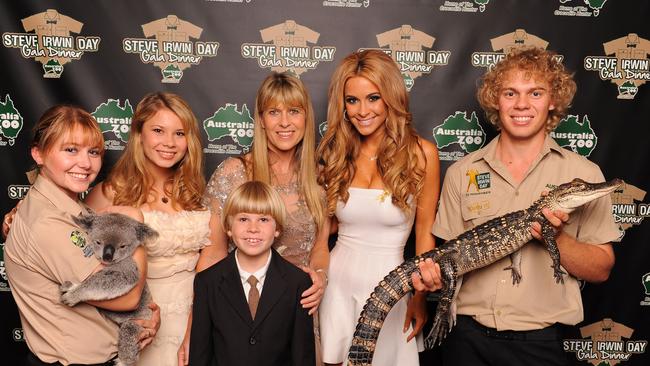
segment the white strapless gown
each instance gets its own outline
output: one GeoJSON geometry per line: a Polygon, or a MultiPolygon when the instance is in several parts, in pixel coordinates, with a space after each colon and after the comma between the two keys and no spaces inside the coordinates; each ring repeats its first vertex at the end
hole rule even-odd
{"type": "MultiPolygon", "coordinates": [[[[358,319],[366,300],[382,278],[403,261],[403,251],[414,221],[414,215],[407,216],[398,208],[392,204],[390,195],[380,189],[365,189],[350,187],[349,192],[350,196],[346,204],[339,202],[336,212],[338,223],[338,240],[331,254],[329,270],[329,283],[320,306],[321,339],[324,363],[338,363],[347,361],[347,355],[358,319]]],[[[422,349],[421,336],[407,343],[406,339],[412,328],[404,334],[403,329],[408,297],[404,297],[396,304],[388,315],[380,332],[372,364],[376,366],[402,366],[419,365],[418,348],[422,349]]]]}
{"type": "Polygon", "coordinates": [[[154,302],[161,308],[161,320],[160,327],[152,343],[141,352],[137,366],[178,366],[177,351],[184,337],[189,313],[191,309],[193,300],[193,282],[200,249],[209,244],[209,231],[210,210],[203,211],[182,211],[172,214],[159,211],[144,211],[144,222],[157,231],[159,235],[157,241],[146,244],[148,265],[147,282],[154,302]]]}

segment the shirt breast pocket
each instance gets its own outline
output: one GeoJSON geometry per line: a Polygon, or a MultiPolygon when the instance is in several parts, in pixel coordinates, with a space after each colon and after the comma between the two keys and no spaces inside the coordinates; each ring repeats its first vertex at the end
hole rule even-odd
{"type": "Polygon", "coordinates": [[[465,228],[468,229],[486,222],[496,217],[501,205],[502,200],[494,197],[477,198],[465,200],[462,205],[461,212],[463,219],[465,228]]]}

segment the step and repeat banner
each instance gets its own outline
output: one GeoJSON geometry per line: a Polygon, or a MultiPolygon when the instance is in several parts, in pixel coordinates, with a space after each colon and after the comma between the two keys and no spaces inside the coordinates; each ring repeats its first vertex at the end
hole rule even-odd
{"type": "MultiPolygon", "coordinates": [[[[200,122],[208,177],[222,159],[247,152],[252,145],[254,97],[260,81],[271,71],[290,71],[302,79],[312,94],[319,133],[327,128],[326,115],[328,79],[339,61],[352,51],[367,48],[385,49],[399,66],[411,98],[411,108],[419,134],[438,145],[443,173],[450,164],[486,144],[496,134],[475,100],[477,79],[513,47],[532,45],[557,51],[566,66],[574,72],[579,89],[568,115],[552,134],[559,144],[599,164],[607,179],[619,177],[627,183],[612,195],[614,204],[612,213],[626,234],[615,247],[617,260],[609,281],[599,285],[583,284],[585,319],[564,342],[564,349],[578,365],[650,365],[650,356],[646,348],[650,333],[650,224],[643,220],[650,215],[650,176],[650,58],[650,1],[592,0],[481,0],[465,1],[417,0],[194,0],[175,1],[79,0],[51,1],[21,0],[0,3],[0,167],[0,212],[8,212],[30,189],[24,173],[33,166],[28,150],[31,128],[45,109],[59,102],[81,105],[95,116],[105,134],[107,152],[102,177],[125,148],[134,107],[146,93],[159,90],[177,93],[189,102],[200,122]]],[[[0,364],[19,365],[27,348],[4,269],[4,261],[0,261],[0,364]]]]}

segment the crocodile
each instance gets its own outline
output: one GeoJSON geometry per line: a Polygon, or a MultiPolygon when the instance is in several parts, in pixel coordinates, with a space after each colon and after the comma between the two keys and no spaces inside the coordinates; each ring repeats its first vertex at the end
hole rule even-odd
{"type": "Polygon", "coordinates": [[[542,214],[543,208],[571,213],[578,207],[612,192],[624,182],[620,178],[601,183],[589,183],[577,178],[572,181],[560,185],[535,201],[529,208],[517,211],[492,219],[465,232],[434,249],[404,262],[384,277],[370,295],[364,306],[359,318],[348,355],[348,365],[362,366],[371,365],[378,335],[388,313],[398,300],[414,289],[410,275],[419,271],[418,264],[429,258],[440,265],[442,288],[432,328],[425,340],[425,347],[429,349],[444,339],[455,323],[455,315],[451,307],[459,290],[463,274],[489,265],[509,255],[513,255],[512,266],[505,268],[511,270],[514,285],[521,281],[520,262],[520,248],[533,239],[530,229],[533,222],[541,223],[543,241],[550,254],[555,281],[562,284],[565,273],[560,267],[560,254],[555,240],[556,230],[542,214]]]}

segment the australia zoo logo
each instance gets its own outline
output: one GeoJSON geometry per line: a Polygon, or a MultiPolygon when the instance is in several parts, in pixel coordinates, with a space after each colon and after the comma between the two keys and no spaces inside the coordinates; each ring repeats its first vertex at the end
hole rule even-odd
{"type": "Polygon", "coordinates": [[[142,25],[143,34],[147,38],[129,38],[123,39],[123,52],[128,53],[139,54],[142,62],[146,64],[152,64],[161,69],[163,83],[179,83],[183,77],[184,71],[193,65],[199,65],[204,57],[216,57],[219,47],[219,42],[192,41],[192,39],[200,39],[203,29],[187,21],[180,19],[175,15],[169,15],[165,17],[142,25]]]}
{"type": "Polygon", "coordinates": [[[584,66],[585,70],[598,72],[599,76],[601,80],[608,80],[617,86],[618,93],[617,98],[629,100],[634,99],[638,91],[639,86],[645,84],[650,78],[650,61],[647,57],[650,52],[650,41],[639,37],[636,33],[629,33],[628,35],[603,43],[604,52],[606,56],[586,56],[584,60],[584,66]]]}
{"type": "Polygon", "coordinates": [[[5,146],[7,145],[12,146],[15,144],[15,140],[22,129],[23,125],[23,118],[22,116],[15,107],[12,100],[8,94],[5,97],[4,102],[0,99],[0,146],[5,146]]]}
{"type": "Polygon", "coordinates": [[[559,16],[586,17],[597,17],[607,0],[558,0],[561,4],[558,9],[554,11],[554,15],[559,16]],[[575,5],[576,3],[581,4],[583,5],[575,5]]]}
{"type": "Polygon", "coordinates": [[[592,153],[596,146],[598,139],[594,131],[591,127],[590,121],[587,115],[584,115],[581,122],[578,115],[569,115],[561,120],[557,127],[550,133],[551,137],[562,147],[569,149],[583,156],[588,157],[592,153]]]}
{"type": "Polygon", "coordinates": [[[203,149],[205,153],[237,155],[249,152],[253,141],[254,131],[254,121],[249,110],[244,103],[239,111],[236,104],[227,103],[225,107],[220,107],[213,115],[203,121],[203,128],[206,133],[209,142],[207,147],[203,149]]]}
{"type": "Polygon", "coordinates": [[[23,58],[32,58],[37,62],[41,63],[44,71],[43,78],[59,78],[63,72],[64,65],[74,60],[79,60],[85,52],[94,52],[98,51],[101,38],[93,36],[72,36],[72,34],[79,34],[83,26],[82,23],[53,9],[47,9],[46,11],[32,15],[21,20],[24,31],[34,33],[13,33],[7,32],[2,34],[3,46],[10,48],[19,48],[23,58]]]}
{"type": "MultiPolygon", "coordinates": [[[[548,48],[548,42],[539,37],[529,33],[523,29],[516,29],[515,31],[490,39],[492,52],[474,52],[471,56],[471,62],[472,66],[477,67],[491,68],[504,58],[513,49],[523,47],[536,47],[544,49],[548,48]]],[[[562,55],[553,56],[561,63],[563,59],[562,55]]]]}
{"type": "Polygon", "coordinates": [[[453,115],[448,116],[441,124],[433,128],[433,137],[439,150],[439,160],[454,161],[458,160],[467,154],[477,150],[484,146],[486,139],[486,134],[479,122],[476,112],[472,112],[468,119],[467,112],[456,111],[453,115]],[[456,146],[462,150],[445,151],[445,149],[451,146],[456,146]]]}
{"type": "Polygon", "coordinates": [[[96,119],[105,138],[105,146],[106,150],[123,151],[128,140],[134,110],[127,98],[121,107],[119,99],[111,99],[99,105],[92,114],[96,119]]]}
{"type": "Polygon", "coordinates": [[[562,341],[564,351],[568,353],[575,353],[576,358],[581,361],[585,361],[596,366],[606,366],[613,365],[629,360],[632,356],[645,353],[646,348],[648,343],[647,340],[630,340],[635,330],[625,325],[617,322],[609,318],[605,318],[600,321],[584,326],[580,328],[580,334],[583,339],[566,339],[562,341]]]}
{"type": "Polygon", "coordinates": [[[333,62],[336,47],[328,46],[308,46],[317,43],[321,34],[292,20],[286,20],[285,22],[262,29],[260,32],[263,43],[245,43],[241,45],[241,57],[249,59],[256,59],[260,68],[267,68],[277,72],[288,72],[298,77],[306,71],[316,69],[320,62],[333,62]]]}
{"type": "MultiPolygon", "coordinates": [[[[435,41],[435,38],[408,25],[401,26],[384,32],[376,36],[378,44],[380,48],[374,48],[384,52],[390,56],[397,64],[405,83],[406,89],[410,91],[414,85],[415,79],[425,74],[430,74],[435,66],[442,66],[448,64],[451,53],[450,51],[434,51],[430,49],[435,41]]],[[[371,48],[362,48],[362,50],[371,48]]]]}
{"type": "Polygon", "coordinates": [[[484,12],[486,9],[486,7],[490,0],[475,0],[471,1],[444,1],[444,4],[439,7],[439,11],[454,12],[462,12],[469,13],[484,12]]]}

